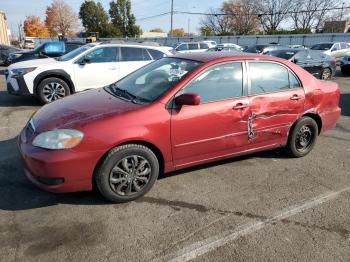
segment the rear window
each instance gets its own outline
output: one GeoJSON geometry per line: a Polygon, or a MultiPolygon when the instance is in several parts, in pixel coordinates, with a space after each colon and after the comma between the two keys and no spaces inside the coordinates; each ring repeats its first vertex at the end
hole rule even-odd
{"type": "Polygon", "coordinates": [[[152,59],[145,48],[129,47],[121,47],[121,56],[120,61],[147,61],[152,60],[152,59]]]}
{"type": "Polygon", "coordinates": [[[333,45],[333,43],[319,43],[321,44],[317,44],[311,47],[312,50],[329,50],[333,45]]]}
{"type": "Polygon", "coordinates": [[[190,50],[194,50],[198,49],[198,44],[196,43],[191,43],[193,44],[188,44],[188,49],[190,50]]]}
{"type": "Polygon", "coordinates": [[[200,43],[200,49],[208,49],[209,48],[208,44],[204,43],[200,43]]]}

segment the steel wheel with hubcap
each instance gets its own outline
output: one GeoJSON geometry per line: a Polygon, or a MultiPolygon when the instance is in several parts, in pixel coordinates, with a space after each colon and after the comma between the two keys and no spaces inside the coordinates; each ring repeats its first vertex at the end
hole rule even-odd
{"type": "Polygon", "coordinates": [[[290,155],[294,157],[301,157],[307,155],[313,148],[317,139],[318,133],[318,126],[316,122],[312,117],[304,116],[296,122],[289,135],[288,142],[286,148],[290,155]]]}
{"type": "Polygon", "coordinates": [[[39,85],[37,89],[37,93],[41,101],[46,104],[46,103],[50,103],[57,100],[69,95],[70,91],[69,87],[65,81],[59,78],[52,77],[50,78],[44,79],[39,85]]]}
{"type": "Polygon", "coordinates": [[[104,197],[114,202],[125,202],[133,200],[147,193],[155,182],[160,172],[158,159],[151,149],[143,145],[137,144],[126,144],[112,149],[106,156],[95,174],[95,181],[98,189],[104,197]]]}

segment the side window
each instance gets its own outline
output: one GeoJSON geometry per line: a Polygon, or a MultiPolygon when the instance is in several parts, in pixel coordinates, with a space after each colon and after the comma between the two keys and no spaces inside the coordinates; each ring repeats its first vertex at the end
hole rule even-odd
{"type": "Polygon", "coordinates": [[[154,60],[156,60],[164,57],[166,55],[160,51],[152,49],[147,49],[148,51],[151,55],[154,60]]]}
{"type": "Polygon", "coordinates": [[[290,71],[289,72],[289,76],[290,88],[296,88],[301,87],[301,85],[299,81],[294,74],[290,71]]]}
{"type": "Polygon", "coordinates": [[[208,49],[209,48],[208,44],[204,43],[200,43],[200,49],[208,49]]]}
{"type": "Polygon", "coordinates": [[[340,46],[338,42],[337,44],[334,44],[332,49],[330,50],[335,51],[340,50],[340,46]]]}
{"type": "Polygon", "coordinates": [[[345,49],[348,48],[347,44],[345,43],[340,43],[340,47],[341,49],[345,49]]]}
{"type": "Polygon", "coordinates": [[[273,92],[282,90],[289,89],[289,78],[287,69],[281,65],[275,63],[267,62],[249,62],[249,67],[250,71],[249,73],[251,81],[251,87],[250,94],[253,95],[257,94],[273,92]]]}
{"type": "Polygon", "coordinates": [[[199,75],[187,85],[184,89],[184,93],[197,93],[201,98],[201,103],[213,101],[223,100],[231,98],[238,97],[242,96],[243,77],[242,72],[242,64],[239,62],[234,62],[230,63],[225,63],[214,66],[208,69],[199,75]]]}
{"type": "Polygon", "coordinates": [[[99,63],[116,62],[117,60],[117,48],[113,47],[102,47],[104,48],[100,48],[96,49],[85,55],[84,59],[89,59],[91,63],[99,63]]]}
{"type": "Polygon", "coordinates": [[[134,47],[121,47],[121,57],[120,61],[145,61],[152,60],[146,49],[142,48],[134,47]]]}
{"type": "Polygon", "coordinates": [[[189,44],[188,45],[188,49],[191,50],[197,50],[198,48],[198,43],[191,43],[189,44]]]}
{"type": "Polygon", "coordinates": [[[188,44],[183,44],[179,45],[176,49],[178,51],[184,51],[188,50],[188,44]]]}

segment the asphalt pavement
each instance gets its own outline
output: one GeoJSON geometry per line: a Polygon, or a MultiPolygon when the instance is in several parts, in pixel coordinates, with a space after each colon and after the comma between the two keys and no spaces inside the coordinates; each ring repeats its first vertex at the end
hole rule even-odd
{"type": "Polygon", "coordinates": [[[107,202],[96,192],[61,194],[48,193],[34,187],[25,177],[16,146],[16,137],[32,113],[41,106],[33,97],[19,97],[7,95],[3,73],[4,68],[0,68],[0,261],[8,262],[17,261],[170,261],[300,261],[350,261],[350,78],[337,74],[335,80],[341,88],[341,99],[342,115],[335,128],[321,135],[314,150],[304,158],[290,159],[280,149],[231,159],[180,171],[160,177],[150,192],[139,200],[124,204],[115,204],[107,202]]]}

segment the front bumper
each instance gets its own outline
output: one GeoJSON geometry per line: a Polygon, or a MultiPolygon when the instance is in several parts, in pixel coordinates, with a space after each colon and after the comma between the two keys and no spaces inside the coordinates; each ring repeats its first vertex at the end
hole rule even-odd
{"type": "Polygon", "coordinates": [[[5,75],[7,82],[7,90],[9,94],[14,95],[31,95],[31,93],[30,93],[23,77],[24,76],[19,76],[13,77],[15,76],[9,76],[7,71],[7,73],[5,75]]]}
{"type": "Polygon", "coordinates": [[[27,141],[25,128],[21,133],[18,139],[18,146],[24,165],[25,174],[32,183],[44,190],[56,193],[74,192],[81,191],[87,191],[92,190],[92,177],[98,161],[103,154],[104,153],[99,151],[87,152],[76,152],[72,150],[48,150],[32,146],[31,142],[27,141]]]}

